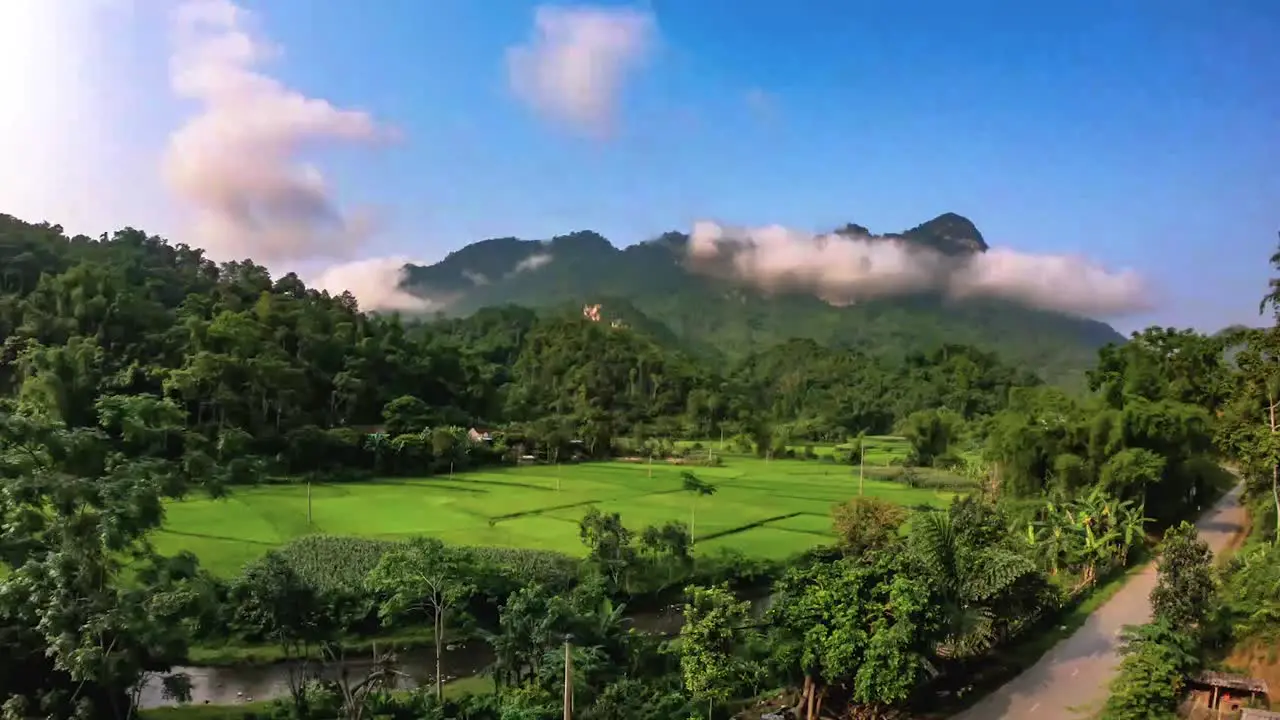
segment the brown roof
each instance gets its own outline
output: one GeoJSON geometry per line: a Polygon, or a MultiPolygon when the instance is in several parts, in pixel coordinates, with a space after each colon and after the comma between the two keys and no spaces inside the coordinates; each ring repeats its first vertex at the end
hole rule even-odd
{"type": "Polygon", "coordinates": [[[1280,712],[1275,712],[1267,710],[1245,708],[1242,711],[1240,720],[1280,720],[1280,712]]]}
{"type": "Polygon", "coordinates": [[[1203,671],[1190,680],[1194,683],[1207,686],[1231,689],[1241,691],[1268,694],[1267,684],[1262,680],[1243,676],[1211,671],[1203,671]]]}

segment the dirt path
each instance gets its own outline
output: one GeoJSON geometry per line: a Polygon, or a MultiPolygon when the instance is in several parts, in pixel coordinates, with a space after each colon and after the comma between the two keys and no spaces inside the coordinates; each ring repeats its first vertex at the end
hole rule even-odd
{"type": "MultiPolygon", "coordinates": [[[[1151,563],[1134,577],[1106,603],[1096,611],[1076,633],[1057,644],[1033,666],[952,720],[1078,720],[1099,709],[1107,696],[1107,687],[1118,665],[1119,635],[1125,625],[1142,624],[1150,620],[1149,594],[1156,583],[1156,567],[1151,563]]],[[[1239,501],[1242,485],[1227,494],[1195,524],[1200,536],[1215,554],[1228,548],[1245,523],[1245,512],[1239,501]]]]}

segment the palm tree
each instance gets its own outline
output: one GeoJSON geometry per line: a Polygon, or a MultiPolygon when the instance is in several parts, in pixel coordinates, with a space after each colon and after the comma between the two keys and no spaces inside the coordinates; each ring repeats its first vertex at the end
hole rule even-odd
{"type": "Polygon", "coordinates": [[[375,454],[375,466],[381,471],[383,452],[387,445],[388,435],[383,432],[375,432],[366,436],[365,447],[375,454]]]}
{"type": "Polygon", "coordinates": [[[690,539],[692,545],[695,537],[697,497],[715,495],[717,487],[702,480],[690,471],[682,471],[681,476],[683,490],[692,494],[694,498],[691,508],[690,539]]]}
{"type": "Polygon", "coordinates": [[[976,656],[988,649],[997,638],[994,606],[1001,602],[1022,578],[1037,571],[1034,563],[1022,555],[1001,547],[975,548],[965,546],[948,515],[942,511],[918,515],[911,532],[911,547],[927,570],[940,597],[946,624],[945,634],[938,647],[938,655],[959,659],[976,656]]]}

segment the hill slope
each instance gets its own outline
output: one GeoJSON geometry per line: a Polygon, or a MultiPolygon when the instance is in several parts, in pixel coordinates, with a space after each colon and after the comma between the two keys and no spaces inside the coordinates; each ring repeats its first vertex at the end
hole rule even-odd
{"type": "MultiPolygon", "coordinates": [[[[544,308],[600,303],[606,320],[619,317],[630,324],[659,324],[693,351],[736,357],[795,338],[809,338],[824,344],[851,346],[870,352],[896,355],[932,349],[943,343],[969,344],[994,351],[1052,381],[1071,381],[1094,362],[1096,348],[1125,339],[1106,323],[1031,308],[1001,299],[952,300],[926,293],[860,302],[839,308],[803,292],[768,292],[689,271],[686,261],[687,235],[670,232],[652,241],[619,249],[594,232],[582,231],[544,241],[507,238],[484,240],[460,249],[432,266],[409,266],[404,287],[439,304],[447,315],[466,315],[482,307],[505,304],[544,308]]],[[[837,232],[908,243],[952,257],[984,252],[988,247],[975,226],[962,216],[949,213],[900,234],[874,236],[861,226],[849,224],[837,232]]]]}

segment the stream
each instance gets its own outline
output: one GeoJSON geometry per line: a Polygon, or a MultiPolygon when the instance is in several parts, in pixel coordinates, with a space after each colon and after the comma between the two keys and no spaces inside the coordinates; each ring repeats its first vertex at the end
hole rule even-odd
{"type": "MultiPolygon", "coordinates": [[[[274,664],[216,667],[189,666],[172,668],[172,672],[187,674],[191,682],[191,704],[225,705],[274,699],[288,695],[290,672],[298,666],[295,662],[274,664]]],[[[442,674],[445,682],[480,674],[493,662],[493,652],[483,640],[474,639],[446,646],[442,658],[442,674]]],[[[421,648],[397,653],[400,670],[406,674],[397,687],[404,690],[435,682],[434,648],[421,648]]],[[[639,631],[671,635],[679,631],[683,619],[677,605],[663,611],[628,614],[631,626],[639,631]]],[[[162,685],[158,679],[152,679],[142,689],[139,699],[142,709],[180,704],[163,696],[162,685]]],[[[332,680],[337,678],[338,668],[312,661],[305,669],[309,676],[332,680]]],[[[371,656],[354,655],[346,664],[352,677],[361,677],[372,665],[371,656]]],[[[757,598],[752,603],[753,616],[762,615],[771,598],[757,598]]]]}

